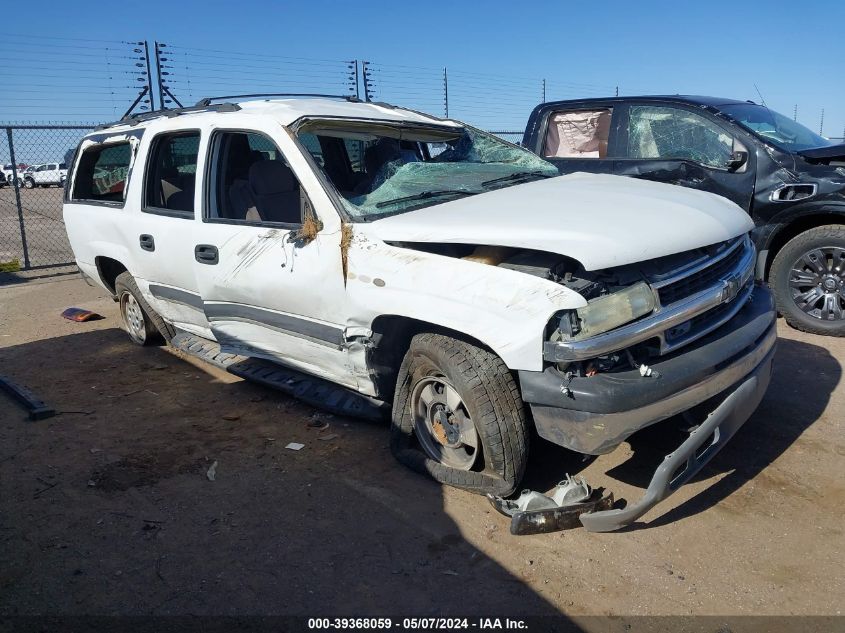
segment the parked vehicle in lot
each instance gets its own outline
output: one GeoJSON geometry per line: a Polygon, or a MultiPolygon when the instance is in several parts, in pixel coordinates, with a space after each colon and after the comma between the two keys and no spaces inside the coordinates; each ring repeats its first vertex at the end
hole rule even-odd
{"type": "Polygon", "coordinates": [[[771,285],[779,311],[793,327],[818,334],[845,336],[845,145],[829,141],[787,117],[756,103],[711,97],[685,96],[648,96],[549,102],[537,106],[529,119],[523,143],[567,173],[579,171],[630,176],[714,192],[737,203],[750,214],[756,225],[752,235],[758,250],[757,275],[771,285]]]}
{"type": "Polygon", "coordinates": [[[18,165],[17,170],[13,164],[4,164],[2,167],[2,172],[5,182],[11,187],[14,183],[14,179],[17,178],[20,185],[22,182],[21,177],[22,173],[26,167],[26,165],[18,165]]]}
{"type": "Polygon", "coordinates": [[[40,186],[46,188],[50,186],[56,186],[63,187],[67,176],[67,167],[65,163],[44,163],[46,164],[33,165],[24,170],[22,177],[23,184],[25,188],[30,189],[40,186]]]}
{"type": "Polygon", "coordinates": [[[272,383],[273,367],[290,367],[355,392],[374,404],[391,403],[391,450],[401,462],[437,480],[480,493],[509,494],[518,488],[526,465],[531,420],[542,438],[588,455],[610,452],[636,430],[683,412],[710,413],[656,471],[645,498],[624,508],[581,515],[590,530],[611,530],[630,523],[694,475],[727,442],[755,409],[768,385],[776,339],[773,304],[768,288],[754,283],[755,248],[747,235],[753,223],[733,202],[710,193],[607,175],[578,174],[560,177],[555,166],[528,151],[466,125],[383,104],[315,98],[274,98],[217,103],[204,99],[196,107],[139,115],[86,135],[77,150],[64,205],[66,227],[80,270],[119,300],[125,327],[133,342],[147,345],[160,335],[187,352],[200,354],[235,373],[256,359],[269,364],[245,374],[272,383]]]}

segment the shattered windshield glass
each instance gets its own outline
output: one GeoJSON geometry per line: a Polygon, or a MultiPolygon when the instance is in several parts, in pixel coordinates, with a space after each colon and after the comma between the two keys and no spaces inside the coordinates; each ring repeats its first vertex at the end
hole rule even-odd
{"type": "Polygon", "coordinates": [[[799,123],[762,105],[744,103],[720,106],[720,110],[742,126],[784,151],[791,152],[834,145],[835,143],[818,135],[799,123]]]}
{"type": "Polygon", "coordinates": [[[297,132],[298,138],[342,197],[347,211],[353,219],[368,221],[504,187],[558,175],[557,169],[550,163],[532,153],[474,128],[446,126],[413,126],[380,122],[322,121],[305,126],[297,132]]]}

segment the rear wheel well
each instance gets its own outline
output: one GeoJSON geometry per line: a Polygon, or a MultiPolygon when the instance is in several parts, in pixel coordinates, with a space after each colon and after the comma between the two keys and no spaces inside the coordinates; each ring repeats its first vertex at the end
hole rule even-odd
{"type": "Polygon", "coordinates": [[[100,278],[105,285],[109,288],[113,295],[116,295],[115,285],[115,281],[118,275],[128,270],[121,262],[111,258],[101,256],[94,258],[100,278]]]}
{"type": "Polygon", "coordinates": [[[833,213],[820,213],[799,217],[787,224],[774,235],[769,242],[765,268],[765,279],[768,280],[772,263],[780,250],[791,240],[800,234],[808,230],[821,226],[833,224],[845,224],[845,215],[833,213]]]}
{"type": "Polygon", "coordinates": [[[374,320],[371,327],[373,344],[368,353],[368,365],[371,370],[379,399],[388,402],[392,401],[399,368],[414,336],[423,332],[440,334],[463,341],[495,353],[496,352],[480,341],[464,333],[428,322],[398,315],[381,315],[374,320]]]}

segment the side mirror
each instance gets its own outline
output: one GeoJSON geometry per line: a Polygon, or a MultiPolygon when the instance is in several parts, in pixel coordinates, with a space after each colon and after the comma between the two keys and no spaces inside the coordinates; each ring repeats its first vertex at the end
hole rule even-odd
{"type": "Polygon", "coordinates": [[[733,151],[726,165],[729,170],[736,170],[740,168],[745,165],[748,159],[748,152],[744,151],[733,151]]]}

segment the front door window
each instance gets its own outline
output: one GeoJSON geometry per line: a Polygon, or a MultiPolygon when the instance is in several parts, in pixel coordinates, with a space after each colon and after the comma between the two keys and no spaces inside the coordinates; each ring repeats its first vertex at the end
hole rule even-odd
{"type": "Polygon", "coordinates": [[[690,160],[710,167],[726,169],[728,165],[734,148],[734,139],[715,123],[700,115],[681,108],[658,106],[632,106],[629,113],[627,154],[629,158],[690,160]]]}

